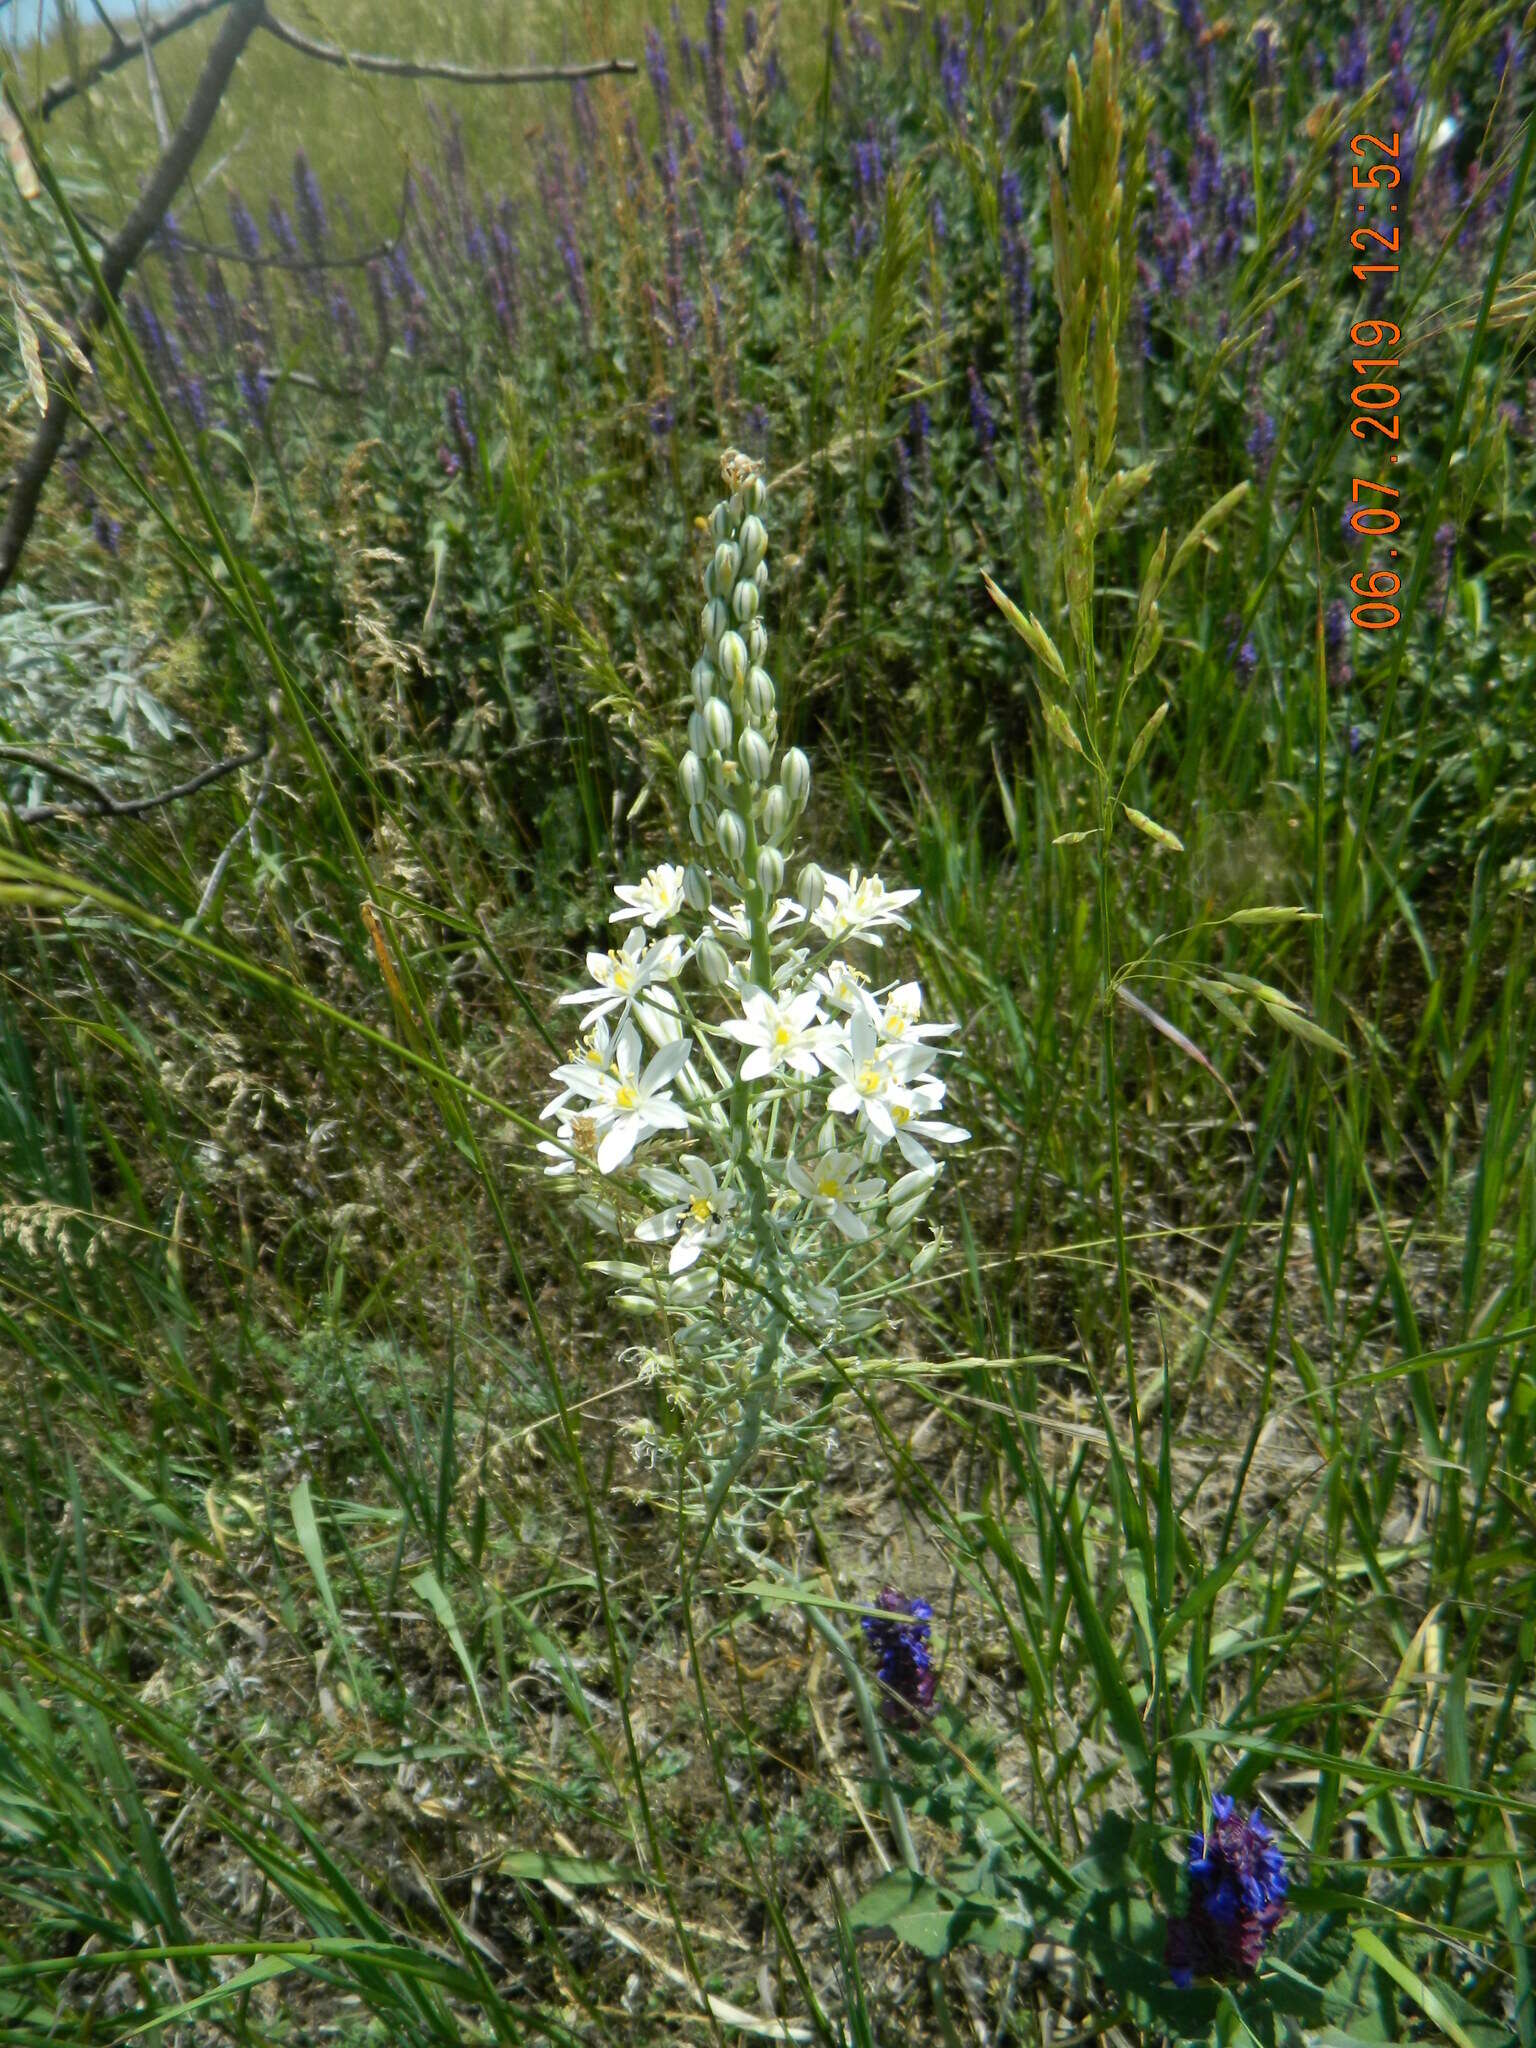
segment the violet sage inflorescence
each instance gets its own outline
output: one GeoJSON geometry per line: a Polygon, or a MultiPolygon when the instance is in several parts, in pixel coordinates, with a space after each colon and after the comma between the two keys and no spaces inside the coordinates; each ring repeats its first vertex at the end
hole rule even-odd
{"type": "MultiPolygon", "coordinates": [[[[541,1145],[551,1174],[572,1183],[593,1221],[650,1252],[649,1262],[607,1261],[626,1308],[657,1320],[662,1334],[643,1354],[643,1377],[661,1386],[663,1425],[713,1463],[712,1512],[764,1433],[775,1428],[783,1389],[809,1347],[871,1327],[885,1267],[933,1190],[944,1151],[969,1135],[946,1117],[941,1041],[958,1027],[926,1019],[918,982],[877,975],[886,938],[906,928],[917,890],[888,888],[876,874],[831,875],[796,850],[812,782],[805,752],[784,745],[763,609],[768,586],[766,490],[756,462],[732,450],[722,461],[728,492],[708,516],[700,652],[687,682],[687,743],[676,770],[691,845],[617,892],[611,922],[627,929],[611,948],[587,954],[588,986],[559,999],[579,1009],[585,1036],[575,1055],[554,1070],[560,1091],[542,1112],[559,1134],[541,1145]]],[[[937,1237],[911,1256],[911,1275],[920,1279],[936,1257],[937,1237]]],[[[655,1456],[654,1426],[641,1426],[644,1453],[655,1456]]]]}
{"type": "Polygon", "coordinates": [[[937,1683],[929,1646],[932,1607],[921,1598],[908,1599],[889,1584],[877,1595],[874,1605],[883,1611],[879,1616],[863,1615],[860,1625],[877,1660],[877,1675],[884,1690],[883,1711],[887,1720],[908,1727],[931,1711],[937,1683]]]}
{"type": "Polygon", "coordinates": [[[1174,1984],[1187,1988],[1197,1977],[1226,1982],[1253,1976],[1269,1938],[1286,1915],[1288,1880],[1284,1855],[1256,1808],[1245,1820],[1229,1795],[1213,1796],[1213,1823],[1204,1834],[1190,1837],[1187,1912],[1169,1923],[1166,1958],[1174,1984]]]}

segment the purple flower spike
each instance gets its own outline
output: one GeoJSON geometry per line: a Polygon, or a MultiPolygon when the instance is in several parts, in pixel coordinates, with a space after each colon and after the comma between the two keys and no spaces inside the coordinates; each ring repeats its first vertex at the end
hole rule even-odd
{"type": "Polygon", "coordinates": [[[318,260],[322,258],[327,230],[326,211],[318,180],[302,148],[295,155],[293,173],[295,212],[300,232],[311,254],[318,260]]]}
{"type": "Polygon", "coordinates": [[[457,459],[456,467],[473,476],[478,467],[478,441],[470,424],[462,392],[458,387],[451,387],[446,394],[445,412],[457,459]]]}
{"type": "Polygon", "coordinates": [[[1233,1798],[1219,1793],[1213,1796],[1213,1824],[1205,1834],[1193,1836],[1188,1849],[1188,1911],[1168,1924],[1166,1960],[1174,1985],[1186,1989],[1199,1977],[1227,1983],[1254,1975],[1269,1939],[1286,1915],[1288,1879],[1284,1857],[1256,1807],[1246,1821],[1238,1814],[1233,1798]]]}
{"type": "Polygon", "coordinates": [[[261,241],[259,228],[240,194],[232,191],[227,199],[227,210],[237,246],[246,260],[253,260],[260,255],[261,241]]]}
{"type": "Polygon", "coordinates": [[[877,1676],[886,1693],[883,1708],[886,1719],[909,1727],[930,1713],[937,1684],[929,1647],[932,1606],[920,1599],[907,1600],[896,1588],[886,1585],[873,1602],[888,1618],[865,1615],[860,1624],[878,1661],[877,1676]]]}
{"type": "Polygon", "coordinates": [[[671,89],[670,73],[665,45],[653,24],[647,27],[645,43],[645,62],[661,119],[662,133],[666,132],[670,111],[671,89]]]}

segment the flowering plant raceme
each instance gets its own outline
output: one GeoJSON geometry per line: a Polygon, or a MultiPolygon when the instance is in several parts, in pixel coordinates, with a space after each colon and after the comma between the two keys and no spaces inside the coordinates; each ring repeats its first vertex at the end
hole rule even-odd
{"type": "MultiPolygon", "coordinates": [[[[647,1255],[604,1262],[627,1308],[660,1319],[665,1336],[643,1352],[644,1377],[660,1382],[678,1431],[717,1456],[711,1514],[779,1409],[778,1395],[796,1363],[795,1342],[851,1335],[876,1321],[880,1274],[935,1186],[945,1150],[969,1135],[944,1115],[943,1039],[958,1027],[925,1018],[920,985],[879,973],[887,936],[904,928],[918,890],[888,888],[877,875],[830,875],[796,851],[812,775],[802,750],[782,747],[762,606],[768,581],[765,485],[754,464],[732,451],[722,463],[728,494],[709,514],[700,653],[688,680],[687,747],[677,768],[692,844],[684,863],[663,863],[615,892],[613,947],[587,955],[588,986],[559,999],[581,1012],[582,1043],[553,1073],[561,1091],[543,1109],[558,1135],[542,1144],[550,1174],[572,1182],[595,1221],[647,1255]]],[[[940,1249],[935,1235],[910,1258],[920,1278],[940,1249]]],[[[654,1429],[642,1424],[640,1455],[655,1458],[654,1429]]]]}

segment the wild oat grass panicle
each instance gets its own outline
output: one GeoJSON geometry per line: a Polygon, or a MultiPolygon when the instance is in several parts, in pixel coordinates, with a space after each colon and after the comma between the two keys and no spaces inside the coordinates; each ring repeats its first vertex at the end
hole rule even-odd
{"type": "MultiPolygon", "coordinates": [[[[542,1144],[551,1176],[573,1183],[594,1221],[650,1254],[650,1262],[606,1261],[628,1309],[660,1319],[666,1336],[646,1357],[647,1374],[664,1382],[676,1415],[743,1425],[754,1443],[792,1356],[791,1334],[852,1335],[878,1318],[879,1275],[932,1194],[945,1150],[969,1136],[946,1116],[942,1040],[958,1027],[926,1018],[920,984],[877,972],[887,937],[905,929],[918,890],[888,887],[878,875],[828,873],[798,845],[812,780],[805,752],[784,744],[763,609],[768,583],[767,488],[755,462],[731,450],[721,463],[728,494],[708,514],[699,653],[688,680],[685,748],[677,770],[691,844],[616,891],[611,923],[629,927],[620,943],[587,956],[588,986],[559,999],[581,1010],[582,1043],[553,1073],[561,1091],[543,1109],[558,1135],[542,1144]]],[[[921,1278],[937,1253],[936,1237],[911,1256],[911,1275],[921,1278]]]]}

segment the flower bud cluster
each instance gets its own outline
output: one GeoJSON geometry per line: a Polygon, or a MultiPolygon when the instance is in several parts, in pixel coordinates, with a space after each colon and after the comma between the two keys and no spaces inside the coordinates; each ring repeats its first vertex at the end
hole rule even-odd
{"type": "Polygon", "coordinates": [[[765,484],[743,457],[728,458],[730,495],[716,503],[705,524],[713,546],[703,568],[702,649],[691,670],[687,747],[679,765],[679,783],[694,844],[717,853],[744,894],[754,889],[771,904],[783,884],[786,857],[810,792],[810,766],[802,750],[790,746],[777,761],[779,730],[777,688],[767,665],[769,635],[761,613],[769,579],[765,484]]]}

